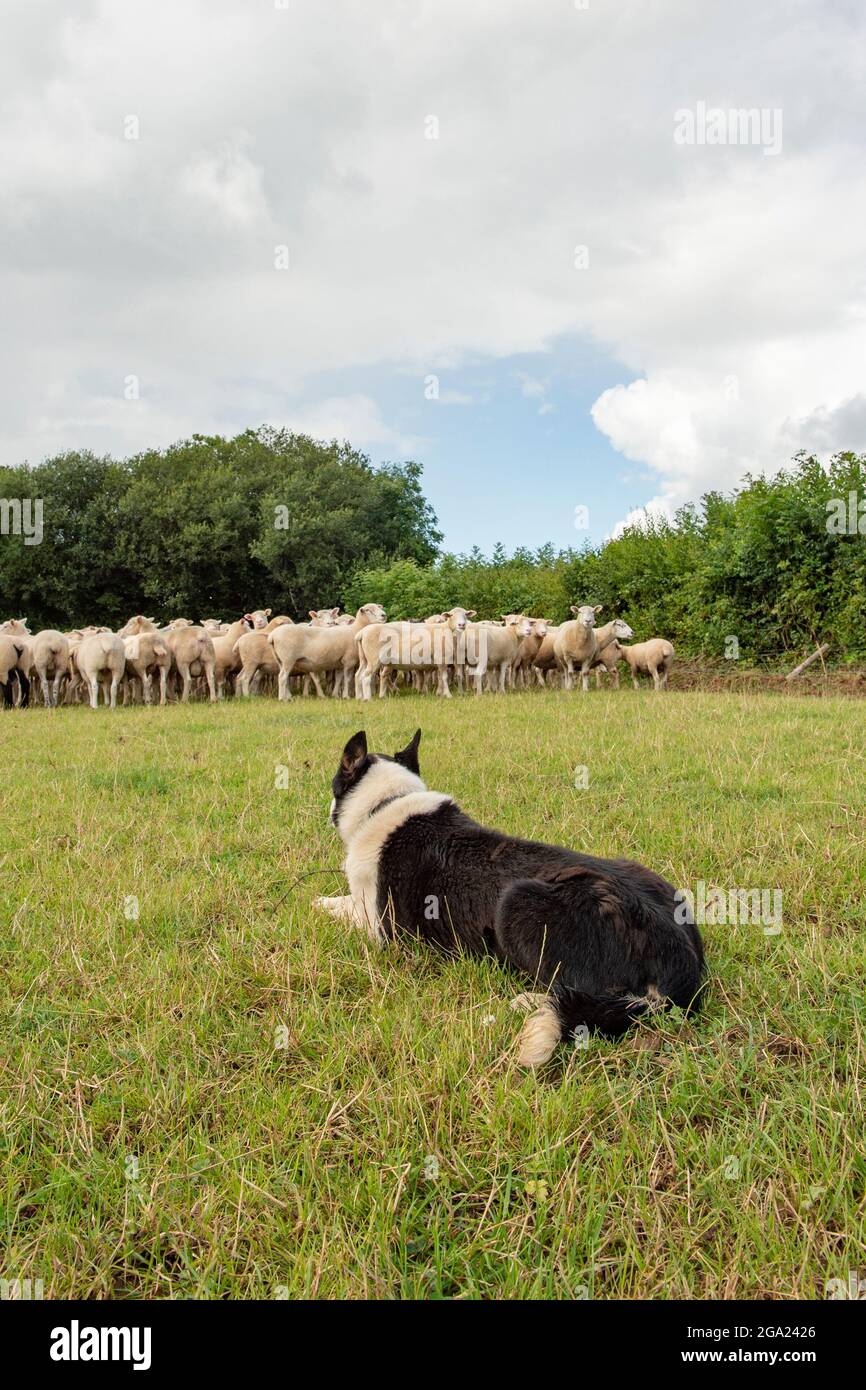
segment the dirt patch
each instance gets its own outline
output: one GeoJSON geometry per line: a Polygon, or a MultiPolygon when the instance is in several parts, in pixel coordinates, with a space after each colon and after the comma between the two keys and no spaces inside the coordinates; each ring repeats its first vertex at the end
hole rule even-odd
{"type": "MultiPolygon", "coordinates": [[[[810,670],[790,682],[786,678],[786,672],[755,668],[740,668],[734,663],[725,663],[723,667],[714,663],[676,660],[668,681],[670,690],[686,690],[725,691],[733,693],[775,693],[813,697],[844,696],[859,698],[866,696],[866,671],[850,668],[823,671],[820,665],[816,671],[810,670]]],[[[620,678],[624,684],[626,677],[620,678]]]]}

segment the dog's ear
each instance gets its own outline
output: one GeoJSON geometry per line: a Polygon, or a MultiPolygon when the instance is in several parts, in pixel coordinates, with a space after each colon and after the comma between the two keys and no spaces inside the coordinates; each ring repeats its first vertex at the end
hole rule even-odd
{"type": "Polygon", "coordinates": [[[348,778],[353,778],[368,756],[366,732],[361,730],[354,735],[347,743],[343,751],[341,762],[341,772],[348,778]]]}
{"type": "Polygon", "coordinates": [[[395,753],[394,757],[396,761],[418,776],[419,772],[418,748],[421,736],[421,729],[418,728],[409,744],[403,749],[395,753]]]}

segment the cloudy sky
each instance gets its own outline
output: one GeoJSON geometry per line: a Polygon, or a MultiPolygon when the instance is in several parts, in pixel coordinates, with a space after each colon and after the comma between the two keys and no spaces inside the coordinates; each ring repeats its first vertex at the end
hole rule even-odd
{"type": "Polygon", "coordinates": [[[198,432],[233,432],[265,421],[353,442],[376,461],[417,457],[451,549],[600,539],[639,506],[671,508],[755,470],[779,468],[796,449],[866,448],[866,7],[848,0],[374,0],[5,0],[0,48],[0,291],[3,307],[0,460],[33,462],[72,446],[121,455],[198,432]],[[762,111],[764,124],[719,123],[713,112],[762,111]],[[588,508],[588,530],[575,528],[575,508],[588,508]]]}

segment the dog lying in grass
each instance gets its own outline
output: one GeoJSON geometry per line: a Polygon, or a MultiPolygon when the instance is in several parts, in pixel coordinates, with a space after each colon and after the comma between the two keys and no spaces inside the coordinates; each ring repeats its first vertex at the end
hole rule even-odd
{"type": "Polygon", "coordinates": [[[316,898],[314,905],[365,930],[379,943],[406,933],[443,949],[493,955],[535,981],[546,993],[518,996],[516,1003],[534,1009],[520,1034],[519,1062],[533,1067],[547,1062],[560,1040],[583,1028],[616,1038],[641,1015],[674,1004],[689,1012],[698,1006],[704,967],[702,940],[673,886],[651,870],[629,860],[607,860],[550,845],[509,836],[476,823],[446,794],[429,791],[420,776],[418,757],[420,728],[407,747],[391,756],[369,753],[364,730],[347,742],[333,784],[331,819],[345,843],[349,896],[316,898]]]}

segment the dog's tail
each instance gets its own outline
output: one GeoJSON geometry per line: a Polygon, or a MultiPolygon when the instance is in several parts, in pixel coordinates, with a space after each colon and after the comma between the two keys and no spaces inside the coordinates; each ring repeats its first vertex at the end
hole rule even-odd
{"type": "Polygon", "coordinates": [[[519,1064],[525,1066],[538,1066],[548,1061],[558,1044],[565,1039],[579,1042],[595,1031],[611,1038],[619,1037],[642,1015],[660,1007],[654,1000],[626,995],[593,996],[574,989],[559,988],[555,985],[527,1021],[520,1036],[519,1064]]]}
{"type": "MultiPolygon", "coordinates": [[[[519,1064],[525,1066],[538,1066],[548,1061],[558,1044],[564,1040],[580,1043],[593,1032],[608,1038],[617,1038],[626,1032],[640,1017],[669,1009],[674,1001],[651,987],[645,995],[618,994],[595,996],[570,988],[558,985],[554,982],[548,995],[526,1022],[520,1038],[519,1064]]],[[[703,987],[701,983],[686,1008],[688,1014],[700,1008],[703,987]]]]}

